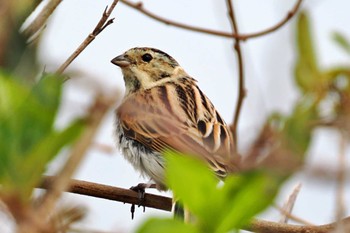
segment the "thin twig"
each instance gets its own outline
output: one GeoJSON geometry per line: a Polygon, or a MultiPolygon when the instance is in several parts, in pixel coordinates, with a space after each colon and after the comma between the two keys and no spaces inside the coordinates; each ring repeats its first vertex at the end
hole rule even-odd
{"type": "MultiPolygon", "coordinates": [[[[345,188],[346,166],[346,155],[345,157],[346,151],[346,136],[344,132],[340,132],[341,135],[339,149],[339,153],[338,160],[339,158],[338,165],[337,183],[336,194],[336,221],[340,223],[341,219],[345,216],[345,204],[344,198],[345,188]]],[[[341,227],[343,226],[338,226],[341,227]]]]}
{"type": "Polygon", "coordinates": [[[106,27],[113,23],[114,18],[108,20],[109,17],[112,12],[117,4],[119,0],[114,0],[110,7],[106,7],[101,18],[96,26],[92,32],[85,39],[79,46],[63,64],[57,69],[56,73],[61,75],[64,71],[79,54],[95,39],[97,35],[103,31],[106,27]]]}
{"type": "Polygon", "coordinates": [[[302,1],[303,0],[298,0],[294,6],[287,14],[284,19],[283,19],[278,23],[271,27],[266,29],[259,32],[254,33],[244,34],[240,35],[240,39],[244,41],[245,40],[247,39],[259,37],[264,35],[269,34],[277,30],[287,23],[298,11],[301,5],[302,1]]]}
{"type": "Polygon", "coordinates": [[[173,21],[163,17],[159,16],[144,8],[142,2],[133,3],[133,2],[126,0],[120,0],[121,2],[130,7],[153,19],[157,21],[161,22],[167,25],[173,26],[184,29],[197,32],[214,35],[224,37],[230,38],[233,36],[232,33],[224,32],[210,29],[193,26],[183,23],[173,21]]]}
{"type": "Polygon", "coordinates": [[[92,148],[109,155],[112,155],[113,153],[116,149],[116,147],[114,147],[114,146],[102,143],[95,142],[92,144],[92,148]]]}
{"type": "Polygon", "coordinates": [[[290,215],[292,211],[297,197],[300,191],[301,187],[301,183],[298,183],[293,189],[291,193],[288,197],[286,201],[281,209],[283,210],[282,215],[282,216],[279,222],[282,223],[287,223],[290,215]]]}
{"type": "MultiPolygon", "coordinates": [[[[100,184],[77,180],[71,180],[69,183],[69,189],[66,191],[73,193],[105,199],[135,204],[139,204],[138,194],[134,191],[100,184]]],[[[253,219],[249,225],[242,228],[245,230],[262,233],[270,233],[274,232],[283,233],[298,233],[302,232],[315,233],[328,233],[335,229],[337,222],[323,225],[308,225],[306,226],[289,224],[272,222],[264,220],[253,219]]],[[[168,197],[150,194],[146,194],[144,206],[159,209],[167,211],[171,211],[172,198],[168,197]]],[[[47,188],[55,184],[51,183],[56,179],[52,177],[44,177],[43,182],[39,188],[47,188]]],[[[350,226],[350,216],[341,220],[341,223],[348,227],[350,226]]]]}
{"type": "MultiPolygon", "coordinates": [[[[238,62],[238,73],[239,77],[238,84],[238,97],[233,122],[230,126],[234,138],[235,148],[237,151],[237,144],[238,140],[237,135],[237,127],[243,101],[243,100],[245,96],[244,75],[243,61],[239,38],[235,38],[234,47],[236,51],[237,58],[238,62]]],[[[228,14],[230,21],[233,33],[238,34],[239,34],[238,26],[235,17],[235,15],[233,7],[231,0],[226,0],[228,12],[228,14]]]]}
{"type": "MultiPolygon", "coordinates": [[[[308,179],[313,179],[318,181],[316,182],[333,182],[331,183],[337,182],[337,177],[339,172],[337,168],[338,167],[331,167],[326,165],[328,164],[318,164],[320,165],[311,166],[303,172],[308,179]]],[[[350,169],[350,168],[349,164],[345,164],[345,171],[349,171],[350,169]]],[[[345,179],[350,179],[350,175],[349,173],[345,173],[345,179]]]]}
{"type": "Polygon", "coordinates": [[[92,143],[96,133],[101,123],[103,118],[110,108],[115,101],[100,96],[96,98],[95,102],[92,106],[88,114],[89,118],[87,120],[88,124],[78,142],[76,142],[71,152],[65,165],[62,169],[58,174],[54,182],[50,189],[48,189],[41,199],[39,208],[36,215],[37,215],[39,219],[44,219],[51,211],[54,207],[58,199],[61,195],[61,193],[67,189],[69,184],[70,179],[73,174],[92,143]]]}
{"type": "Polygon", "coordinates": [[[284,215],[288,216],[289,219],[292,220],[297,223],[309,226],[313,226],[316,225],[306,220],[292,214],[293,213],[287,212],[281,207],[275,204],[274,203],[274,207],[284,215]]]}
{"type": "Polygon", "coordinates": [[[207,34],[224,37],[229,38],[235,38],[239,39],[243,41],[248,39],[262,36],[268,34],[277,30],[288,22],[296,13],[299,10],[302,0],[298,0],[294,7],[288,12],[286,17],[282,20],[273,26],[258,32],[244,34],[232,33],[215,30],[204,28],[194,26],[183,23],[173,21],[160,16],[144,8],[142,2],[134,3],[128,0],[120,0],[121,2],[130,7],[157,21],[164,23],[167,25],[169,25],[188,30],[207,34]]]}
{"type": "Polygon", "coordinates": [[[23,30],[23,34],[27,36],[29,38],[33,36],[39,32],[44,26],[46,22],[49,17],[54,11],[58,5],[63,1],[61,0],[50,0],[46,5],[36,17],[29,26],[28,26],[23,30]]]}

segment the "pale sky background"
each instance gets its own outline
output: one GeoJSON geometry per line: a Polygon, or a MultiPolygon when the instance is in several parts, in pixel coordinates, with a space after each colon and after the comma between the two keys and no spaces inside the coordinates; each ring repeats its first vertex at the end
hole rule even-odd
{"type": "MultiPolygon", "coordinates": [[[[65,73],[80,72],[79,78],[67,81],[61,112],[56,125],[62,126],[71,118],[83,113],[87,108],[97,89],[106,93],[123,93],[124,85],[120,69],[110,63],[111,59],[132,47],[139,46],[155,47],[168,53],[176,59],[188,73],[198,80],[200,88],[205,92],[228,123],[232,121],[237,92],[237,71],[236,58],[232,48],[233,40],[183,30],[157,22],[120,3],[119,2],[112,15],[116,19],[73,63],[65,73]]],[[[293,69],[295,54],[295,20],[291,20],[289,24],[272,34],[242,43],[247,93],[239,126],[239,136],[240,150],[244,151],[259,130],[262,123],[268,114],[276,110],[286,113],[291,112],[291,106],[299,94],[294,85],[293,76],[293,69]]],[[[48,71],[54,71],[77,47],[96,25],[106,5],[111,4],[112,0],[64,0],[51,18],[44,32],[39,54],[39,59],[48,71]]],[[[349,57],[334,44],[331,38],[331,32],[340,31],[350,39],[350,2],[346,0],[305,0],[302,7],[310,13],[319,61],[325,68],[337,64],[349,64],[349,57]]],[[[147,208],[145,213],[137,208],[133,222],[130,216],[130,205],[105,200],[70,194],[65,194],[62,202],[69,205],[83,204],[89,208],[89,214],[82,224],[83,228],[117,232],[131,232],[143,221],[150,216],[169,216],[169,213],[147,208]]],[[[148,9],[167,18],[190,24],[220,30],[231,31],[227,15],[225,1],[211,0],[188,1],[145,0],[143,5],[148,9]]],[[[317,225],[334,221],[335,184],[305,178],[301,172],[289,180],[282,190],[278,199],[279,205],[298,182],[302,182],[302,188],[292,213],[317,225]]],[[[116,149],[111,155],[95,149],[91,149],[74,178],[126,188],[144,181],[122,157],[116,149]]],[[[283,18],[296,1],[278,0],[233,0],[239,26],[241,32],[255,32],[275,24],[283,18]]],[[[319,130],[306,163],[316,165],[336,166],[338,147],[338,135],[333,131],[319,130]]],[[[113,137],[113,112],[110,112],[96,138],[96,142],[114,146],[113,137]]],[[[269,211],[263,216],[275,222],[279,219],[279,214],[275,211],[269,211]]],[[[49,173],[53,173],[64,158],[60,157],[50,168],[49,173]]],[[[348,185],[347,190],[347,202],[349,207],[349,189],[348,185]]]]}

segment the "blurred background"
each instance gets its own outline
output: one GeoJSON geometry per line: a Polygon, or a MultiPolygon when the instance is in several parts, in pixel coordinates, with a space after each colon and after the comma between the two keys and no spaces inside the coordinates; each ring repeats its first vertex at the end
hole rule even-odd
{"type": "MultiPolygon", "coordinates": [[[[119,68],[110,63],[112,59],[130,48],[140,46],[154,47],[166,52],[176,59],[187,72],[198,81],[198,85],[214,104],[227,123],[232,122],[237,96],[237,62],[232,39],[184,30],[158,22],[119,2],[112,14],[115,19],[114,23],[104,30],[63,73],[72,78],[65,83],[62,102],[56,124],[58,128],[63,127],[76,117],[84,114],[94,98],[98,93],[118,95],[121,99],[124,89],[123,77],[119,68]]],[[[267,116],[275,110],[287,114],[291,112],[293,104],[300,94],[294,83],[294,69],[296,54],[296,17],[276,32],[241,43],[244,61],[245,79],[247,95],[244,101],[238,131],[239,152],[244,153],[258,133],[267,116]]],[[[38,57],[42,71],[53,72],[59,67],[93,29],[100,18],[103,11],[113,1],[77,0],[66,0],[61,3],[50,18],[40,40],[38,57]]],[[[148,180],[139,176],[115,148],[114,137],[114,112],[110,111],[105,118],[92,146],[73,178],[126,188],[148,180]]],[[[342,33],[345,37],[350,38],[350,2],[346,0],[304,0],[301,9],[309,14],[319,65],[323,68],[340,65],[349,65],[349,55],[343,52],[334,42],[331,35],[336,31],[342,33]]],[[[315,224],[322,224],[334,221],[335,199],[335,177],[317,176],[310,171],[297,173],[285,184],[276,201],[277,205],[282,205],[285,199],[298,183],[302,185],[292,214],[315,224]]],[[[83,205],[88,207],[88,217],[78,225],[84,229],[117,232],[131,232],[149,216],[170,216],[170,213],[148,208],[144,214],[141,208],[136,209],[135,219],[131,220],[130,205],[116,202],[71,194],[65,194],[61,202],[70,205],[83,205]]],[[[175,1],[153,0],[144,0],[142,6],[158,15],[170,19],[192,25],[229,32],[231,31],[225,1],[209,0],[193,1],[181,0],[175,1]]],[[[264,0],[233,0],[240,32],[245,33],[260,31],[273,25],[280,21],[294,5],[296,1],[264,0]]],[[[339,148],[339,134],[331,130],[317,130],[305,165],[312,170],[327,168],[335,171],[337,167],[339,148]]],[[[64,152],[49,165],[47,174],[55,174],[66,157],[64,152]]],[[[280,213],[271,207],[262,217],[274,221],[279,219],[280,213]]],[[[350,187],[347,183],[345,198],[349,207],[350,187]]],[[[43,1],[36,12],[47,2],[43,1]]],[[[159,193],[170,197],[170,193],[159,193]]],[[[347,158],[350,153],[348,148],[347,158]]]]}

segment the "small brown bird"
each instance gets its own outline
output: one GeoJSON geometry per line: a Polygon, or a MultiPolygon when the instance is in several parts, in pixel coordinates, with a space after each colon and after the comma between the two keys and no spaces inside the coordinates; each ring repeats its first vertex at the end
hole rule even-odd
{"type": "Polygon", "coordinates": [[[166,190],[164,179],[164,171],[165,163],[162,152],[167,149],[172,149],[187,154],[196,156],[205,161],[209,166],[219,177],[224,178],[226,174],[236,170],[238,162],[238,156],[234,154],[233,139],[229,128],[211,102],[203,93],[196,84],[196,80],[189,76],[173,57],[157,49],[144,47],[139,47],[128,50],[123,54],[114,58],[111,62],[122,69],[126,89],[124,99],[116,111],[116,127],[117,143],[124,156],[138,171],[152,179],[159,190],[166,190]]]}

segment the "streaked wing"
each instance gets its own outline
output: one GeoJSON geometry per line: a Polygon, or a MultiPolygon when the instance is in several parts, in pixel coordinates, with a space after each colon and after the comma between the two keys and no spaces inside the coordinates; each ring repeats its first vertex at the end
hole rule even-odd
{"type": "Polygon", "coordinates": [[[168,148],[198,156],[205,159],[216,173],[220,176],[224,176],[231,167],[227,165],[232,162],[233,150],[232,136],[227,126],[206,96],[200,90],[192,79],[188,78],[184,78],[176,82],[171,82],[141,92],[137,92],[126,98],[122,104],[117,110],[118,117],[121,123],[126,136],[133,139],[154,150],[161,152],[168,148]]]}

